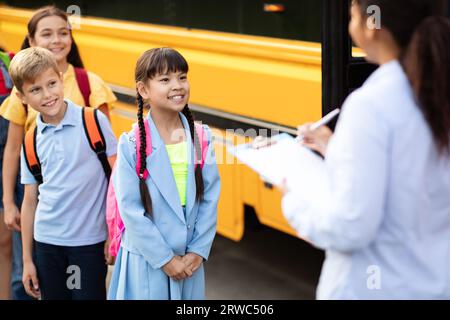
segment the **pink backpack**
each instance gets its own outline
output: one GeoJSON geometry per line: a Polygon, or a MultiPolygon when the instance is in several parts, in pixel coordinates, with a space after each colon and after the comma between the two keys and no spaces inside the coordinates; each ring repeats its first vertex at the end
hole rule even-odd
{"type": "MultiPolygon", "coordinates": [[[[108,229],[110,245],[109,246],[109,252],[112,256],[116,257],[120,247],[122,233],[126,229],[121,218],[113,185],[112,180],[115,170],[114,166],[109,185],[107,194],[106,211],[106,218],[108,229]]],[[[201,168],[203,168],[207,150],[208,142],[205,138],[204,130],[202,125],[195,124],[195,128],[200,141],[202,158],[200,162],[201,168]]],[[[141,144],[139,130],[137,124],[134,128],[136,143],[136,174],[139,175],[140,169],[140,154],[139,150],[141,144]]],[[[147,157],[152,153],[152,145],[148,119],[144,119],[144,124],[146,132],[147,144],[146,153],[147,157]]],[[[143,175],[145,180],[148,178],[149,174],[147,170],[145,170],[143,175]]],[[[195,167],[197,164],[196,160],[195,167]]]]}

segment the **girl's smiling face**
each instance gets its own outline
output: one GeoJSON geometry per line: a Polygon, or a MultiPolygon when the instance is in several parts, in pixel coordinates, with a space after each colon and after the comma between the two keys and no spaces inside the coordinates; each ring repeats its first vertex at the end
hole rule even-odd
{"type": "Polygon", "coordinates": [[[157,74],[153,77],[144,83],[142,82],[138,82],[138,89],[143,99],[149,103],[152,108],[176,112],[181,112],[189,100],[190,94],[190,85],[186,73],[178,71],[176,72],[170,72],[163,74],[157,74]]]}
{"type": "Polygon", "coordinates": [[[31,46],[36,46],[45,48],[51,51],[54,55],[58,63],[67,61],[67,57],[70,52],[72,44],[72,38],[68,23],[62,18],[58,16],[48,16],[40,20],[37,25],[36,31],[33,37],[29,39],[31,46]]]}

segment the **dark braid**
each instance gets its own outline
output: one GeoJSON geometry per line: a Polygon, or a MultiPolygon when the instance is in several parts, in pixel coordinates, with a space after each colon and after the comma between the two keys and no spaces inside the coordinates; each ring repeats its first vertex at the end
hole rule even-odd
{"type": "Polygon", "coordinates": [[[140,138],[140,164],[139,181],[139,185],[141,200],[145,210],[148,215],[152,216],[152,204],[151,197],[144,179],[143,174],[146,169],[146,151],[147,145],[146,136],[146,132],[144,124],[143,116],[144,102],[142,97],[138,91],[137,95],[138,109],[138,122],[140,138]]]}
{"type": "Polygon", "coordinates": [[[183,115],[187,118],[189,124],[191,136],[193,141],[198,163],[195,170],[196,190],[196,200],[202,200],[203,198],[204,190],[204,186],[200,162],[202,158],[202,152],[200,143],[199,138],[195,129],[194,118],[187,104],[182,111],[183,115]]]}

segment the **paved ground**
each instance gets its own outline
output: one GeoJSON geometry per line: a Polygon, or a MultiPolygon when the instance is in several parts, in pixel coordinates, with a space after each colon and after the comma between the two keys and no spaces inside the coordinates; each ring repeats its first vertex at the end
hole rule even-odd
{"type": "Polygon", "coordinates": [[[315,291],[324,257],[323,252],[314,248],[305,242],[298,239],[266,227],[258,227],[247,232],[242,241],[236,243],[220,236],[216,237],[209,261],[206,265],[206,299],[311,299],[315,298],[315,291]]]}

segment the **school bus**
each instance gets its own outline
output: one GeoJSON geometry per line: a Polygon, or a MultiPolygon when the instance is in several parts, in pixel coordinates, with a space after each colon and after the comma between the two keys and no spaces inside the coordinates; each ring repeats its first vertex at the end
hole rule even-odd
{"type": "MultiPolygon", "coordinates": [[[[218,233],[237,242],[244,236],[246,213],[254,212],[260,223],[292,235],[297,236],[283,217],[280,204],[281,194],[247,167],[230,159],[225,147],[249,140],[242,137],[266,133],[270,136],[272,130],[294,134],[297,124],[316,120],[341,104],[349,92],[361,84],[375,67],[364,62],[357,51],[353,50],[347,32],[349,1],[285,0],[272,3],[260,0],[241,0],[219,1],[196,0],[100,1],[72,1],[51,1],[72,14],[73,33],[86,68],[100,75],[111,87],[119,99],[112,113],[113,128],[117,136],[130,129],[131,124],[136,121],[134,69],[137,58],[146,50],[153,47],[170,46],[180,51],[189,62],[191,90],[190,106],[197,120],[201,120],[214,128],[215,146],[222,183],[222,190],[218,213],[218,233]]],[[[4,1],[0,6],[0,39],[9,51],[18,51],[26,33],[26,25],[35,8],[49,3],[46,1],[4,1]]]]}

